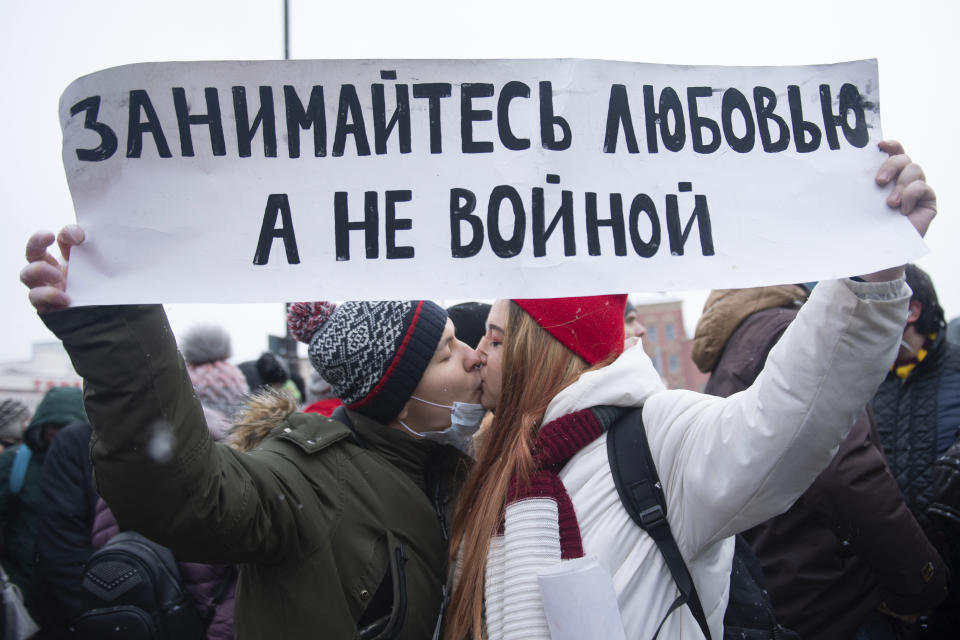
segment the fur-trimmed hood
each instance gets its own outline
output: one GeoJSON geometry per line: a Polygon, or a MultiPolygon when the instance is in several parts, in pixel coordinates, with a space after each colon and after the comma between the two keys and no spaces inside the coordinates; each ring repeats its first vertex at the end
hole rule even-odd
{"type": "Polygon", "coordinates": [[[692,358],[700,370],[705,373],[713,370],[729,338],[744,319],[756,312],[773,307],[790,307],[797,308],[805,302],[808,296],[807,290],[797,285],[781,285],[755,288],[715,290],[711,292],[704,306],[703,313],[697,325],[693,339],[692,358]]]}
{"type": "Polygon", "coordinates": [[[283,421],[298,410],[295,399],[287,393],[276,391],[272,389],[266,389],[255,392],[238,414],[233,427],[225,441],[230,446],[238,450],[246,452],[255,448],[283,421]]]}

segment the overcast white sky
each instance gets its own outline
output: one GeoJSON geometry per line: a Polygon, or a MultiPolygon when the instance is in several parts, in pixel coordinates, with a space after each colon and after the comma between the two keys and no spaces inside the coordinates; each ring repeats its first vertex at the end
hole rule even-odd
{"type": "MultiPolygon", "coordinates": [[[[665,3],[489,0],[480,4],[417,0],[334,3],[291,0],[291,58],[521,58],[578,57],[681,64],[770,65],[823,63],[874,57],[879,58],[882,123],[885,136],[901,140],[938,192],[940,215],[927,237],[932,253],[918,263],[932,273],[948,318],[960,314],[960,250],[960,187],[951,148],[960,137],[955,109],[960,95],[955,77],[960,57],[956,28],[960,21],[958,3],[946,0],[905,2],[879,1],[735,2],[698,1],[665,3]]],[[[0,236],[0,361],[28,358],[30,343],[51,338],[28,305],[25,290],[18,282],[25,240],[35,228],[56,229],[74,219],[62,166],[57,108],[60,93],[76,77],[108,67],[135,62],[181,60],[280,59],[282,55],[282,0],[166,0],[160,3],[111,0],[0,2],[0,61],[3,85],[0,115],[3,123],[0,186],[5,231],[0,236]]],[[[281,305],[173,305],[169,310],[175,333],[203,320],[223,323],[233,335],[236,359],[252,358],[265,347],[265,332],[283,332],[281,305]]],[[[686,293],[687,315],[695,319],[705,293],[686,293]]]]}

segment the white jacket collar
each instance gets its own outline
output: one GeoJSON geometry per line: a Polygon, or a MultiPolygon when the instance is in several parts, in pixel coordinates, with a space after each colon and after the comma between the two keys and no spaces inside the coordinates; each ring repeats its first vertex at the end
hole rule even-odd
{"type": "Polygon", "coordinates": [[[642,344],[638,343],[623,353],[609,366],[584,374],[574,383],[562,391],[550,402],[544,416],[542,424],[546,424],[561,416],[591,407],[603,405],[625,407],[641,406],[653,393],[665,390],[665,387],[654,367],[652,362],[643,349],[642,344]]]}

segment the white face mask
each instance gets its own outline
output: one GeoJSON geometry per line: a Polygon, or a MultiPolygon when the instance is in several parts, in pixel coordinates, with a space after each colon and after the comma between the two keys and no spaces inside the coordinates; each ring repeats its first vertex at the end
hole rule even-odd
{"type": "Polygon", "coordinates": [[[472,439],[487,412],[481,404],[455,402],[451,405],[437,404],[411,395],[411,398],[433,406],[449,409],[451,413],[451,425],[445,429],[437,431],[419,432],[413,430],[404,422],[398,419],[399,423],[410,433],[425,439],[455,447],[467,455],[472,455],[472,439]]]}
{"type": "Polygon", "coordinates": [[[900,344],[900,345],[912,354],[916,354],[917,352],[912,346],[905,341],[905,339],[901,339],[900,344]]]}

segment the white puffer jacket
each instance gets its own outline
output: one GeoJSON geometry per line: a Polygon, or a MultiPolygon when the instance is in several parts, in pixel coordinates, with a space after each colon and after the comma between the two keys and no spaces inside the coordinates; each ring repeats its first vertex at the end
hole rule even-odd
{"type": "MultiPolygon", "coordinates": [[[[714,639],[722,639],[722,621],[727,602],[734,543],[732,536],[787,510],[829,463],[857,414],[867,404],[894,359],[907,311],[910,291],[902,279],[891,283],[860,283],[847,280],[821,283],[769,356],[765,368],[751,388],[725,399],[681,390],[665,390],[647,355],[639,347],[629,350],[608,367],[587,374],[551,401],[543,423],[579,410],[601,405],[644,406],[643,416],[653,457],[666,494],[669,522],[692,575],[714,639]]],[[[611,575],[627,639],[651,639],[678,591],[657,547],[623,510],[610,473],[604,435],[579,452],[559,474],[574,505],[586,556],[595,556],[611,575]]],[[[507,506],[505,530],[527,529],[526,544],[506,544],[502,535],[493,540],[487,564],[486,623],[489,640],[530,640],[550,637],[537,584],[537,572],[559,562],[556,505],[552,500],[530,498],[507,506]]],[[[670,614],[658,636],[662,639],[699,639],[703,636],[687,605],[670,614]]]]}

